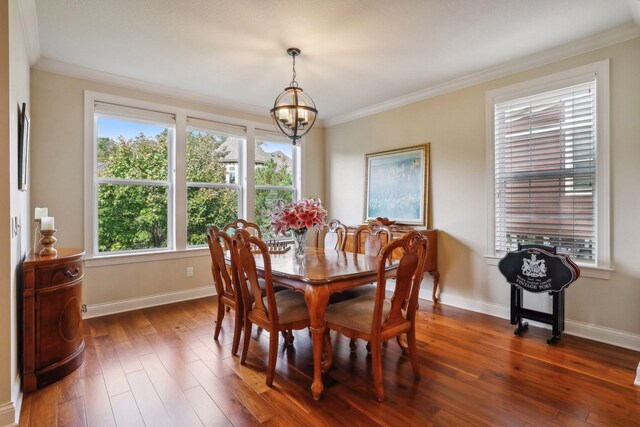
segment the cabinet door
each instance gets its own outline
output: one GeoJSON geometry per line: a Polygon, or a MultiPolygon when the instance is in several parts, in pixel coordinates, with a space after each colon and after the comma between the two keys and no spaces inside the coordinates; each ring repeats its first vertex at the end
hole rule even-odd
{"type": "Polygon", "coordinates": [[[36,329],[37,333],[36,340],[36,369],[43,367],[62,359],[76,351],[83,340],[81,303],[82,299],[82,281],[78,280],[65,286],[54,289],[42,290],[36,294],[36,329]]]}

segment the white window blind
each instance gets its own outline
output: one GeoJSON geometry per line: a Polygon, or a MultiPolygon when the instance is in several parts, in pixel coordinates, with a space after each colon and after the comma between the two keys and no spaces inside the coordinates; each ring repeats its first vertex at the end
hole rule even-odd
{"type": "Polygon", "coordinates": [[[169,127],[175,127],[175,114],[139,108],[135,108],[116,104],[101,102],[95,102],[95,107],[94,112],[97,117],[110,117],[128,121],[133,121],[147,124],[158,125],[163,125],[169,127]]]}
{"type": "Polygon", "coordinates": [[[187,126],[190,128],[222,136],[244,138],[246,135],[246,127],[207,120],[199,119],[191,117],[187,117],[187,126]]]}
{"type": "Polygon", "coordinates": [[[595,262],[597,258],[596,223],[596,76],[590,81],[564,88],[495,104],[495,251],[497,255],[516,249],[518,243],[531,243],[557,246],[559,251],[584,262],[595,262]]]}

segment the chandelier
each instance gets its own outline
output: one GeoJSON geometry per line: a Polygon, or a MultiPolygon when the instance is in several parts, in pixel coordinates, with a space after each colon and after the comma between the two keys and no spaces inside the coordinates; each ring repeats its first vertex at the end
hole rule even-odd
{"type": "Polygon", "coordinates": [[[270,111],[271,116],[275,124],[281,132],[293,141],[293,145],[311,129],[315,122],[318,112],[311,97],[304,93],[303,90],[296,81],[295,61],[297,56],[302,52],[297,48],[288,48],[287,53],[293,58],[293,73],[292,80],[289,85],[283,92],[279,94],[274,103],[274,107],[270,111]]]}

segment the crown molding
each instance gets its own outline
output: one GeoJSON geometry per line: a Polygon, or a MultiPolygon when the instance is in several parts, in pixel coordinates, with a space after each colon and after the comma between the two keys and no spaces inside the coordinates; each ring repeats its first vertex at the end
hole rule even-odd
{"type": "Polygon", "coordinates": [[[115,74],[100,71],[64,62],[48,58],[42,57],[31,67],[38,70],[59,74],[70,77],[88,80],[92,81],[136,90],[148,93],[156,94],[193,102],[199,102],[220,108],[228,109],[243,113],[247,113],[265,117],[267,117],[269,109],[265,107],[242,103],[222,98],[215,97],[192,91],[185,90],[159,84],[147,82],[115,74]]]}
{"type": "Polygon", "coordinates": [[[18,4],[23,30],[28,60],[30,65],[32,65],[40,58],[41,54],[39,39],[38,23],[35,0],[19,0],[18,4]]]}
{"type": "MultiPolygon", "coordinates": [[[[640,36],[640,26],[630,23],[625,25],[532,55],[498,65],[442,83],[431,86],[422,90],[398,97],[366,107],[351,112],[330,117],[324,120],[324,126],[329,127],[348,122],[434,97],[440,95],[534,68],[629,40],[640,36]]],[[[640,0],[628,0],[639,5],[640,0]]],[[[637,14],[640,15],[640,5],[638,7],[637,14]]]]}

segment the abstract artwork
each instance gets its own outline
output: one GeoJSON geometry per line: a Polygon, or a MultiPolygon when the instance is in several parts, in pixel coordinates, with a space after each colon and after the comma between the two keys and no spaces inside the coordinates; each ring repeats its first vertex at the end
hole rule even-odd
{"type": "Polygon", "coordinates": [[[427,225],[427,219],[429,144],[397,150],[366,154],[366,191],[365,220],[371,220],[380,217],[386,217],[400,224],[427,225]]]}

